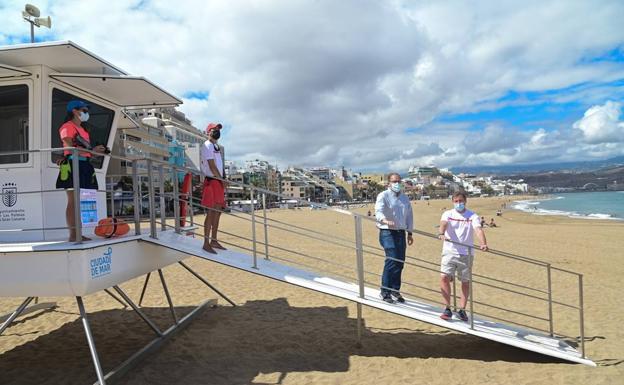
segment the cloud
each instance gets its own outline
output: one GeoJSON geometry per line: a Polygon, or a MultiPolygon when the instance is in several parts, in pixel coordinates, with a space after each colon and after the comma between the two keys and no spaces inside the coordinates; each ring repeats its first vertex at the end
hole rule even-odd
{"type": "MultiPolygon", "coordinates": [[[[501,2],[482,1],[470,2],[341,0],[293,1],[182,1],[175,4],[165,0],[137,1],[92,0],[84,3],[42,0],[38,4],[44,14],[53,16],[53,30],[37,29],[37,37],[72,40],[133,74],[142,75],[184,99],[182,109],[199,129],[214,121],[224,122],[223,140],[229,156],[239,160],[261,157],[284,166],[289,164],[345,166],[360,169],[406,169],[410,163],[433,163],[443,166],[477,163],[534,162],[576,156],[608,156],[621,150],[602,144],[603,137],[612,140],[619,121],[587,136],[579,124],[584,140],[573,139],[569,126],[577,119],[562,122],[547,118],[529,127],[515,125],[503,116],[499,121],[442,125],[438,120],[442,116],[549,102],[557,105],[580,104],[583,111],[592,105],[603,105],[609,97],[617,104],[624,96],[624,67],[616,55],[606,55],[624,46],[624,32],[620,22],[624,17],[624,2],[603,0],[599,7],[589,2],[549,1],[501,2]],[[539,100],[499,100],[511,92],[539,93],[539,100]]],[[[23,2],[0,3],[0,43],[11,44],[28,34],[28,26],[19,18],[23,2]]]]}
{"type": "Polygon", "coordinates": [[[624,143],[624,122],[620,120],[620,115],[623,103],[608,101],[603,105],[599,105],[593,106],[585,112],[583,118],[574,123],[574,128],[581,130],[587,143],[593,144],[608,143],[624,143]]]}

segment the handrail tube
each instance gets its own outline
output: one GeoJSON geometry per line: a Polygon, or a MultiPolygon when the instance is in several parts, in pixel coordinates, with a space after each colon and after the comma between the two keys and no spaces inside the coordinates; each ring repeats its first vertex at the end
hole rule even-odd
{"type": "MultiPolygon", "coordinates": [[[[548,285],[548,291],[527,287],[522,285],[477,274],[472,275],[472,269],[470,269],[471,277],[470,291],[471,319],[472,324],[473,303],[492,307],[499,310],[522,315],[542,320],[549,320],[550,335],[554,335],[554,329],[552,313],[552,306],[557,305],[579,310],[579,320],[581,335],[582,353],[585,357],[584,334],[584,319],[582,274],[552,266],[547,262],[490,248],[488,252],[494,255],[522,262],[545,267],[547,271],[548,285]],[[548,301],[549,315],[547,319],[533,316],[473,300],[473,284],[479,284],[530,298],[548,301]],[[579,307],[553,300],[552,295],[552,270],[578,276],[579,307]],[[513,286],[548,294],[548,299],[479,281],[473,281],[474,276],[513,286]]],[[[78,155],[79,151],[89,152],[98,156],[107,156],[112,159],[129,160],[133,162],[133,182],[135,186],[133,191],[135,206],[135,232],[140,235],[141,219],[141,209],[140,194],[141,186],[138,179],[138,163],[141,159],[123,157],[109,154],[105,155],[81,148],[71,147],[61,147],[63,148],[0,152],[0,156],[29,153],[59,152],[65,150],[72,151],[72,169],[79,171],[78,155]]],[[[176,169],[185,170],[193,175],[201,175],[198,170],[182,167],[171,166],[164,162],[146,158],[148,165],[147,170],[149,182],[150,218],[151,235],[155,235],[155,215],[154,192],[153,167],[154,163],[159,165],[159,170],[169,166],[176,176],[176,169]]],[[[264,222],[271,220],[277,223],[283,223],[291,227],[290,229],[274,226],[275,228],[295,234],[351,249],[351,247],[328,239],[333,237],[344,242],[345,240],[332,234],[326,234],[268,218],[264,210],[264,222]],[[324,239],[292,230],[293,226],[307,232],[322,235],[324,239]]],[[[76,226],[75,225],[78,244],[82,241],[82,227],[81,218],[79,173],[75,172],[73,176],[74,189],[74,199],[76,226]]],[[[232,184],[251,188],[252,204],[254,203],[254,192],[263,194],[264,201],[267,193],[283,199],[294,199],[299,204],[305,206],[311,205],[311,203],[262,188],[233,181],[228,181],[232,184]]],[[[257,243],[265,245],[265,256],[268,256],[269,238],[265,238],[265,242],[258,242],[255,236],[255,204],[250,213],[253,230],[252,228],[254,260],[256,256],[256,247],[257,243]]],[[[347,210],[335,208],[324,204],[314,203],[314,204],[339,213],[376,222],[376,219],[363,217],[359,214],[347,210]]],[[[177,183],[174,183],[174,199],[176,203],[174,207],[174,216],[179,233],[179,195],[177,189],[177,183]]],[[[412,232],[425,237],[438,238],[433,234],[419,230],[412,229],[412,232]]],[[[366,245],[361,242],[359,247],[356,246],[356,251],[363,251],[365,247],[375,250],[382,250],[374,246],[366,245]]],[[[438,271],[407,261],[400,261],[408,265],[427,270],[438,271]]],[[[161,211],[163,211],[162,203],[166,195],[164,188],[160,188],[161,211]]],[[[422,263],[436,265],[434,263],[415,257],[407,257],[422,263]]],[[[472,251],[477,246],[454,242],[449,240],[447,241],[467,247],[472,251]]],[[[316,258],[290,249],[288,252],[301,255],[308,258],[316,258]]],[[[162,212],[161,217],[161,226],[166,218],[166,212],[162,212]]],[[[189,200],[192,211],[195,204],[192,197],[189,200]]],[[[41,194],[57,190],[42,190],[37,192],[41,194]]],[[[111,189],[111,199],[114,203],[114,190],[111,189]]],[[[238,248],[245,249],[245,247],[225,242],[238,248]]],[[[245,218],[229,213],[231,215],[245,220],[245,218]]],[[[333,264],[321,258],[317,258],[327,263],[333,264]]],[[[358,269],[363,275],[365,271],[363,269],[358,269]]],[[[105,188],[103,192],[107,194],[109,190],[105,188]]],[[[268,227],[268,223],[265,228],[265,237],[268,227]]],[[[263,202],[263,209],[266,210],[266,206],[263,202]]],[[[332,263],[336,266],[341,266],[340,264],[332,263]]],[[[32,193],[28,191],[19,193],[32,193]]],[[[164,183],[162,177],[160,183],[164,183]]],[[[370,254],[375,255],[375,253],[369,252],[370,254]]],[[[411,284],[416,287],[420,286],[411,284]]]]}
{"type": "MultiPolygon", "coordinates": [[[[315,268],[315,266],[310,265],[299,262],[298,262],[281,257],[274,254],[269,255],[272,259],[284,261],[292,264],[309,268],[315,268]]],[[[320,271],[320,273],[330,276],[339,277],[347,279],[353,281],[351,282],[346,282],[348,283],[352,283],[357,284],[355,281],[354,277],[347,276],[339,273],[334,272],[320,271]]]]}
{"type": "Polygon", "coordinates": [[[347,269],[352,269],[352,266],[345,265],[338,263],[334,261],[327,260],[322,258],[313,256],[296,251],[287,249],[279,246],[271,245],[271,247],[281,251],[292,253],[296,255],[313,259],[326,263],[339,267],[341,267],[347,269]]]}
{"type": "MultiPolygon", "coordinates": [[[[295,200],[299,203],[305,205],[310,205],[310,202],[292,197],[248,184],[232,181],[216,177],[216,179],[240,186],[244,187],[253,188],[260,192],[264,192],[282,198],[286,198],[291,200],[295,200]]],[[[527,257],[521,256],[492,249],[491,248],[488,252],[511,259],[515,259],[534,264],[545,266],[546,262],[541,261],[527,257]]],[[[158,160],[153,160],[154,162],[168,166],[175,170],[178,169],[197,175],[201,175],[200,171],[185,167],[172,166],[165,162],[158,160]]],[[[358,214],[342,209],[338,209],[324,204],[316,203],[316,204],[332,211],[352,216],[358,214]]],[[[19,154],[28,152],[61,151],[67,149],[77,149],[73,147],[64,148],[57,148],[34,150],[28,150],[17,152],[19,154]]],[[[80,149],[81,151],[88,152],[101,156],[108,156],[114,159],[127,160],[131,159],[108,154],[104,155],[87,149],[80,149]]],[[[437,239],[436,235],[419,230],[411,229],[413,233],[437,239]]],[[[454,243],[468,247],[475,247],[476,245],[470,245],[453,242],[454,243]]],[[[376,219],[364,217],[364,219],[376,222],[376,219]]],[[[0,152],[0,155],[5,154],[0,152]]],[[[569,272],[575,274],[579,273],[569,272]]]]}
{"type": "Polygon", "coordinates": [[[549,320],[548,318],[541,317],[532,315],[518,311],[507,309],[509,308],[504,308],[494,305],[479,301],[474,301],[475,304],[483,306],[486,306],[494,309],[503,311],[523,316],[527,317],[546,322],[550,321],[549,320]]]}
{"type": "MultiPolygon", "coordinates": [[[[439,294],[439,290],[435,290],[409,282],[402,282],[403,285],[405,285],[413,287],[432,292],[433,293],[439,294]]],[[[398,290],[384,286],[379,284],[375,284],[374,282],[368,281],[365,280],[364,283],[371,285],[375,287],[380,287],[381,289],[385,289],[390,291],[399,292],[399,290],[398,290]]],[[[375,275],[379,277],[381,277],[381,275],[374,273],[372,273],[368,272],[369,275],[375,275]]],[[[406,294],[407,292],[405,291],[400,291],[406,294]]]]}

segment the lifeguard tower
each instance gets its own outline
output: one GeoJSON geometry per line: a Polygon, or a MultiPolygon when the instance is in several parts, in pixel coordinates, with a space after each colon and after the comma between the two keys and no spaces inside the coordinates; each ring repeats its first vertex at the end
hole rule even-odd
{"type": "MultiPolygon", "coordinates": [[[[494,251],[492,255],[537,267],[544,275],[545,287],[538,288],[476,273],[481,285],[541,301],[548,316],[525,315],[545,323],[544,327],[511,325],[500,318],[496,321],[474,309],[473,305],[505,310],[483,299],[474,302],[470,296],[470,322],[444,321],[438,317],[441,310],[428,300],[405,291],[407,302],[396,306],[379,300],[379,287],[369,279],[376,274],[367,269],[369,258],[386,258],[377,247],[366,244],[362,237],[362,226],[374,224],[364,215],[316,203],[313,204],[342,215],[354,225],[353,240],[271,219],[267,214],[267,197],[273,195],[276,202],[291,198],[254,186],[232,182],[249,192],[250,200],[263,208],[228,212],[251,224],[251,237],[232,233],[241,243],[230,243],[231,249],[215,255],[201,251],[202,233],[194,231],[193,207],[202,207],[190,198],[189,228],[180,227],[178,183],[172,183],[173,191],[167,192],[164,186],[165,176],[175,177],[179,171],[196,172],[147,159],[121,159],[132,165],[134,208],[141,207],[143,198],[137,181],[141,169],[147,177],[148,218],[134,209],[132,234],[124,237],[80,242],[82,234],[91,234],[93,220],[106,217],[106,199],[114,193],[105,187],[105,175],[111,155],[94,159],[100,190],[75,193],[79,242],[68,243],[65,216],[66,193],[54,188],[58,170],[55,160],[62,150],[58,134],[68,100],[81,99],[90,103],[92,143],[112,147],[117,127],[127,108],[177,106],[181,101],[142,77],[135,77],[71,42],[54,42],[0,47],[0,127],[4,138],[0,145],[0,167],[2,195],[0,206],[0,296],[27,298],[0,326],[0,335],[19,316],[36,297],[69,296],[76,297],[99,383],[104,384],[109,378],[128,369],[137,358],[148,352],[195,316],[209,301],[201,305],[180,320],[177,316],[161,269],[178,262],[228,302],[234,303],[186,265],[182,259],[194,257],[355,302],[358,308],[358,336],[361,332],[362,305],[568,361],[595,366],[585,355],[584,342],[582,275],[530,258],[494,251]],[[107,375],[101,368],[82,297],[103,289],[121,303],[132,307],[156,334],[156,340],[107,375]],[[163,333],[119,287],[120,283],[146,274],[144,292],[151,272],[158,272],[175,324],[163,333]],[[299,251],[294,251],[270,241],[268,231],[274,228],[317,241],[339,245],[354,257],[352,266],[339,265],[348,275],[322,270],[319,264],[336,263],[299,251]],[[581,353],[558,332],[553,320],[554,306],[563,306],[578,313],[581,353]],[[553,297],[551,275],[556,272],[578,279],[578,303],[570,304],[553,297]],[[167,216],[165,199],[173,200],[173,216],[167,216]],[[297,257],[290,260],[275,254],[290,251],[297,257]],[[262,228],[263,240],[257,236],[257,227],[262,228]]],[[[436,263],[417,257],[409,257],[406,261],[412,267],[439,274],[436,263]]],[[[414,230],[419,237],[436,239],[434,235],[414,230]]],[[[298,206],[311,203],[297,200],[298,206]]]]}

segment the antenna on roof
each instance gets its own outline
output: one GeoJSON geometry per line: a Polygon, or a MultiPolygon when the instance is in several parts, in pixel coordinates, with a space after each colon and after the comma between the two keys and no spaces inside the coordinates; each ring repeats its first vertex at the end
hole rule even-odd
{"type": "Polygon", "coordinates": [[[51,19],[49,16],[44,18],[45,17],[40,17],[40,10],[35,6],[31,4],[26,4],[23,12],[22,10],[22,15],[25,20],[30,23],[31,27],[31,43],[34,43],[34,28],[35,26],[39,27],[43,26],[44,27],[51,28],[51,19]]]}

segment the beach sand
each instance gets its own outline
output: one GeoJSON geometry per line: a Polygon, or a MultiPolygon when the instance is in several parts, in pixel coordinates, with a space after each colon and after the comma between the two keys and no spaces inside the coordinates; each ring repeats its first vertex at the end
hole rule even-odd
{"type": "MultiPolygon", "coordinates": [[[[364,307],[363,347],[356,347],[356,304],[197,259],[187,259],[189,264],[238,304],[234,308],[219,298],[219,307],[207,309],[186,328],[116,384],[438,384],[620,384],[624,382],[624,329],[617,326],[624,315],[623,275],[624,222],[538,216],[507,209],[500,218],[494,215],[502,203],[510,203],[509,197],[470,199],[467,206],[488,219],[494,217],[499,227],[485,230],[491,248],[536,258],[584,275],[586,354],[600,365],[596,368],[570,363],[364,307]]],[[[72,298],[44,298],[40,301],[58,301],[57,309],[25,315],[0,337],[0,384],[90,384],[96,380],[75,302],[72,298]]],[[[106,294],[98,293],[84,298],[93,333],[105,371],[113,368],[154,337],[152,331],[131,311],[123,308],[106,294]]],[[[275,228],[269,228],[269,243],[345,265],[341,267],[271,248],[271,255],[300,263],[313,264],[318,269],[354,277],[355,255],[353,248],[320,242],[275,228]]],[[[271,210],[269,218],[314,229],[353,242],[355,224],[350,216],[324,210],[271,210]]],[[[479,252],[475,264],[476,273],[542,289],[546,288],[545,268],[479,252]]],[[[216,295],[176,264],[164,270],[179,315],[186,313],[195,305],[216,295]]],[[[502,307],[547,318],[547,307],[543,301],[519,297],[475,284],[475,299],[502,307]]],[[[434,292],[404,285],[405,296],[417,295],[439,304],[438,273],[407,265],[403,281],[429,288],[434,292]]],[[[153,276],[144,301],[145,311],[164,329],[172,322],[159,281],[153,276]]],[[[448,200],[414,203],[416,228],[434,234],[443,208],[451,205],[448,200]]],[[[418,235],[407,253],[422,260],[415,263],[435,269],[439,261],[441,242],[418,235]]],[[[578,305],[575,277],[553,271],[553,297],[557,301],[578,305]]],[[[579,336],[577,310],[554,306],[554,330],[573,337],[579,336]]],[[[222,230],[249,237],[251,233],[250,223],[243,219],[223,216],[222,230]]],[[[549,323],[507,314],[481,305],[474,309],[546,329],[549,323]]],[[[384,258],[369,253],[365,254],[365,270],[380,274],[384,258]]],[[[378,248],[377,232],[372,222],[364,221],[364,243],[378,248]]],[[[133,299],[139,299],[143,277],[121,285],[133,299]]],[[[0,298],[0,314],[12,311],[23,299],[0,298]]],[[[224,241],[249,246],[230,235],[222,235],[224,241]]],[[[369,206],[351,208],[364,215],[373,206],[369,206]]],[[[377,285],[379,277],[368,273],[365,279],[377,285]]],[[[263,240],[262,226],[258,226],[258,238],[263,240]]],[[[297,229],[272,222],[284,228],[297,229]]]]}

